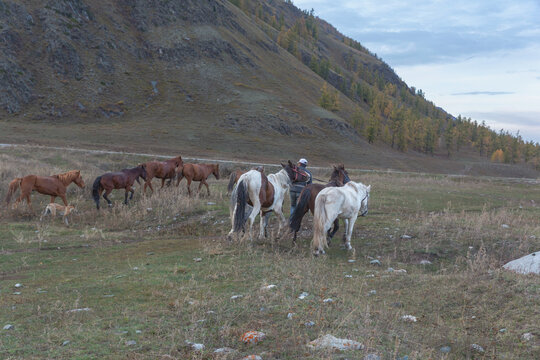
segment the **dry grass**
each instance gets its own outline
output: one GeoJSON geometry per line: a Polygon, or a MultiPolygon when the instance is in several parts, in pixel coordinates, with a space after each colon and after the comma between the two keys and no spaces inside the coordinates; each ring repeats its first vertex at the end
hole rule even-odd
{"type": "MultiPolygon", "coordinates": [[[[259,354],[265,359],[354,359],[376,352],[384,359],[450,359],[479,358],[532,359],[540,357],[539,299],[538,278],[517,275],[500,270],[502,263],[540,248],[539,189],[531,185],[482,180],[350,172],[352,178],[373,185],[369,216],[358,220],[353,237],[354,254],[339,249],[339,240],[335,240],[324,258],[311,258],[308,246],[311,234],[311,216],[306,217],[298,247],[292,248],[289,237],[231,244],[224,239],[229,227],[225,179],[211,182],[212,197],[187,197],[184,181],[180,188],[171,187],[144,198],[137,189],[133,202],[123,207],[123,192],[114,193],[114,207],[97,212],[88,189],[71,188],[67,197],[79,210],[68,228],[60,220],[40,222],[23,207],[0,212],[0,309],[0,325],[13,324],[15,329],[2,331],[0,338],[0,357],[13,359],[52,358],[214,359],[213,350],[224,345],[240,351],[229,358],[237,359],[250,354],[259,354]],[[310,352],[304,344],[326,333],[362,341],[367,349],[357,353],[310,352]],[[238,340],[247,329],[265,331],[267,339],[255,346],[245,346],[238,340]],[[205,344],[205,351],[195,353],[186,344],[186,340],[205,344]],[[417,323],[402,322],[402,315],[417,316],[417,323]],[[536,335],[532,342],[520,339],[526,331],[536,335]],[[485,353],[476,353],[470,348],[473,343],[483,346],[485,353]],[[441,346],[451,346],[450,354],[440,353],[441,346]],[[369,264],[374,257],[381,261],[381,267],[369,264]],[[305,300],[297,299],[303,290],[310,294],[305,300]],[[388,267],[408,271],[404,273],[387,271],[388,267]],[[273,290],[261,289],[270,284],[278,285],[273,290]],[[23,283],[23,288],[15,289],[14,283],[23,283]],[[68,312],[88,307],[90,311],[68,312]],[[421,260],[429,260],[431,264],[420,265],[421,260]],[[292,319],[287,319],[287,313],[296,313],[292,319]],[[322,302],[331,297],[334,303],[322,302]],[[311,320],[315,326],[305,326],[311,320]]],[[[81,167],[87,185],[102,172],[132,166],[145,158],[124,156],[68,154],[11,149],[1,152],[0,194],[3,198],[8,180],[29,172],[48,174],[81,167]]],[[[36,209],[41,209],[49,198],[32,194],[36,209]]],[[[329,173],[320,170],[314,176],[325,179],[329,173]]]]}

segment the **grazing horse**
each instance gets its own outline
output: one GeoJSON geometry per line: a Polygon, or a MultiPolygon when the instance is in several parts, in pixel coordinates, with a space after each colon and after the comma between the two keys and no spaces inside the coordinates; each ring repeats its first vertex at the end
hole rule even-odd
{"type": "Polygon", "coordinates": [[[191,195],[191,191],[190,186],[192,181],[199,181],[198,193],[199,193],[203,184],[206,186],[209,197],[210,195],[209,187],[206,180],[212,173],[218,181],[220,177],[219,172],[219,164],[195,164],[187,163],[182,166],[184,167],[178,169],[178,178],[176,186],[178,186],[181,180],[185,177],[187,181],[187,187],[189,195],[191,195]]]}
{"type": "Polygon", "coordinates": [[[163,188],[166,179],[170,180],[174,179],[176,175],[177,169],[183,167],[183,162],[181,156],[179,156],[174,158],[163,161],[152,161],[145,163],[146,167],[146,178],[143,191],[146,196],[146,188],[148,187],[154,192],[151,182],[154,177],[159,178],[162,180],[161,188],[163,188]]]}
{"type": "Polygon", "coordinates": [[[66,192],[67,186],[73,182],[82,189],[86,186],[80,174],[80,170],[72,170],[62,174],[47,176],[28,175],[21,178],[16,178],[10,182],[8,192],[6,198],[6,204],[10,203],[12,195],[20,188],[21,192],[20,196],[15,202],[15,206],[24,199],[26,199],[28,207],[34,212],[31,203],[30,194],[34,190],[42,194],[51,196],[51,203],[55,202],[56,197],[60,197],[66,207],[68,204],[66,198],[66,192]]]}
{"type": "MultiPolygon", "coordinates": [[[[245,171],[237,169],[230,174],[229,181],[227,189],[227,194],[231,193],[234,187],[234,186],[238,181],[241,175],[245,173],[245,171]]],[[[264,167],[262,166],[259,166],[252,168],[252,170],[256,170],[260,172],[264,172],[264,167]]]]}
{"type": "Polygon", "coordinates": [[[287,165],[281,164],[282,168],[278,173],[268,175],[268,177],[262,172],[255,170],[251,170],[242,175],[239,180],[231,195],[230,213],[232,227],[228,235],[228,239],[232,239],[233,233],[238,232],[243,229],[248,217],[250,221],[249,228],[249,237],[252,241],[252,227],[256,217],[260,213],[260,232],[259,237],[266,236],[266,227],[268,223],[268,218],[271,211],[275,211],[279,218],[278,237],[285,220],[282,210],[283,201],[292,180],[307,181],[307,174],[298,171],[296,165],[293,165],[289,160],[287,165]],[[249,215],[246,214],[246,207],[247,203],[253,207],[249,215]]]}
{"type": "Polygon", "coordinates": [[[128,192],[131,192],[130,200],[132,200],[134,193],[134,191],[132,187],[135,181],[140,184],[139,177],[146,181],[147,175],[144,163],[134,168],[128,169],[124,169],[118,172],[111,172],[97,177],[93,184],[92,194],[98,210],[101,208],[99,203],[101,194],[105,191],[103,197],[111,207],[112,203],[107,196],[112,192],[113,189],[125,189],[125,197],[124,204],[128,205],[128,192]]]}
{"type": "Polygon", "coordinates": [[[345,246],[349,250],[353,250],[350,244],[353,228],[359,212],[361,216],[366,216],[368,212],[368,208],[371,186],[365,186],[364,184],[351,181],[341,187],[329,187],[321,190],[315,201],[314,222],[314,231],[312,245],[314,248],[314,255],[324,254],[324,248],[327,247],[326,235],[332,224],[336,219],[341,218],[346,219],[346,233],[344,239],[345,246]]]}
{"type": "MultiPolygon", "coordinates": [[[[310,184],[304,187],[301,193],[296,207],[289,220],[289,225],[291,232],[294,232],[293,243],[295,243],[297,238],[297,233],[300,229],[301,223],[303,218],[308,211],[314,213],[315,199],[321,190],[327,187],[338,187],[342,186],[350,181],[347,171],[345,169],[343,164],[339,164],[338,166],[335,166],[328,183],[324,185],[320,184],[310,184]]],[[[329,240],[333,237],[339,228],[339,220],[336,219],[332,230],[329,230],[328,236],[329,240]]]]}

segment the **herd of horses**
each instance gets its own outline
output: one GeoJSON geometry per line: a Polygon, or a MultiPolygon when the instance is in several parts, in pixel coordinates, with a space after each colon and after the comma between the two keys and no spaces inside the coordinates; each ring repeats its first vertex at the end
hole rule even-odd
{"type": "MultiPolygon", "coordinates": [[[[308,184],[301,193],[297,205],[288,222],[289,230],[295,244],[303,217],[308,211],[312,211],[314,225],[312,245],[314,255],[323,254],[339,227],[339,218],[343,219],[345,226],[343,242],[346,249],[353,250],[350,242],[353,229],[357,217],[367,215],[371,187],[358,182],[351,181],[345,167],[341,164],[334,167],[328,184],[308,184]]],[[[246,172],[238,170],[231,173],[229,183],[231,229],[227,236],[231,240],[246,232],[245,226],[248,222],[248,239],[253,240],[252,228],[257,216],[260,215],[260,230],[259,237],[266,237],[269,217],[273,211],[278,217],[278,225],[277,238],[288,224],[283,212],[283,203],[290,186],[293,182],[306,182],[310,176],[288,160],[277,173],[266,175],[263,167],[257,167],[246,172]]],[[[191,196],[191,183],[195,181],[199,182],[198,192],[205,185],[209,196],[210,192],[207,180],[210,175],[220,179],[218,164],[198,164],[184,163],[180,155],[164,161],[151,161],[140,164],[135,167],[114,172],[109,172],[97,177],[92,185],[92,196],[98,210],[100,209],[100,197],[104,198],[111,207],[112,203],[108,196],[115,189],[125,189],[124,204],[133,198],[135,181],[140,185],[140,179],[144,180],[143,194],[149,187],[153,194],[152,180],[156,178],[161,179],[161,188],[177,179],[176,186],[186,177],[189,196],[191,196]]],[[[20,188],[20,196],[15,200],[15,205],[25,200],[29,208],[33,212],[30,196],[32,190],[51,197],[50,204],[59,196],[67,207],[66,189],[72,182],[81,188],[86,187],[79,170],[73,170],[65,173],[49,176],[28,175],[10,182],[6,199],[8,205],[16,191],[20,188]]]]}

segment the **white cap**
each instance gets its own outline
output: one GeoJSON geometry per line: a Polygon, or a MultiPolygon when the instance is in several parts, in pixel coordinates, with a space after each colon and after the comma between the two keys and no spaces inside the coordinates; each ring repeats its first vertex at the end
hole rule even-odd
{"type": "Polygon", "coordinates": [[[308,163],[308,162],[305,158],[301,158],[298,162],[304,165],[307,165],[308,163]]]}

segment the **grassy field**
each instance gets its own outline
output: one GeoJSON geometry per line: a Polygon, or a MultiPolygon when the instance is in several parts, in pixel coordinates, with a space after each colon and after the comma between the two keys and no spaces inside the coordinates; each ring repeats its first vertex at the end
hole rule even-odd
{"type": "MultiPolygon", "coordinates": [[[[67,199],[79,209],[68,228],[59,219],[41,221],[21,206],[15,210],[3,208],[0,214],[0,329],[10,323],[14,329],[0,331],[0,358],[13,359],[53,358],[58,359],[218,359],[213,350],[226,346],[238,350],[228,358],[234,359],[257,353],[264,359],[361,359],[375,353],[382,359],[540,359],[540,284],[537,277],[520,275],[500,270],[503,263],[540,249],[540,187],[536,184],[512,181],[398,174],[350,172],[352,178],[373,186],[369,215],[358,220],[352,240],[355,253],[340,249],[340,239],[335,239],[326,256],[314,258],[310,255],[311,215],[305,219],[298,246],[293,247],[289,236],[228,244],[225,236],[230,227],[225,179],[210,182],[212,195],[188,198],[184,180],[179,188],[169,188],[143,199],[138,187],[130,206],[122,206],[123,192],[113,193],[114,207],[97,213],[89,191],[96,175],[134,165],[146,159],[137,156],[85,154],[21,148],[0,149],[0,197],[4,199],[10,179],[27,173],[50,174],[80,168],[88,188],[81,190],[72,185],[67,199]],[[345,353],[309,350],[305,345],[323,334],[358,340],[366,346],[365,350],[345,353]],[[266,339],[255,345],[244,345],[239,338],[248,330],[264,331],[266,339]],[[203,351],[193,351],[186,341],[205,344],[203,351]],[[418,322],[405,322],[400,317],[413,314],[418,322]],[[523,333],[535,334],[531,341],[522,340],[523,333]],[[472,344],[479,344],[485,352],[473,351],[472,344]],[[310,293],[304,300],[297,299],[302,292],[310,293]],[[441,347],[450,347],[449,353],[441,352],[441,347]],[[381,266],[369,263],[378,258],[381,266]],[[274,289],[263,289],[274,283],[274,289]]],[[[33,193],[35,211],[42,211],[49,198],[33,193]]],[[[326,178],[329,174],[319,170],[315,177],[326,178]]],[[[272,229],[276,230],[276,217],[271,218],[272,229]]]]}

